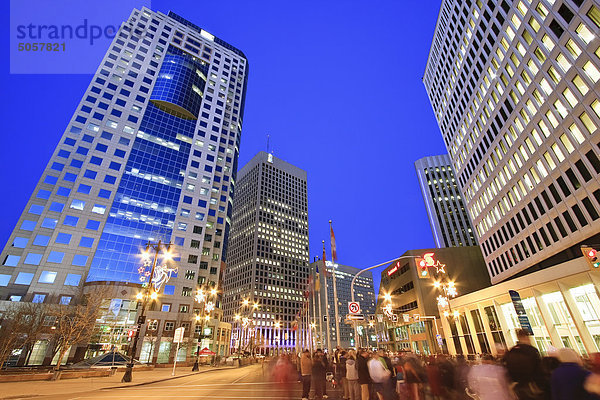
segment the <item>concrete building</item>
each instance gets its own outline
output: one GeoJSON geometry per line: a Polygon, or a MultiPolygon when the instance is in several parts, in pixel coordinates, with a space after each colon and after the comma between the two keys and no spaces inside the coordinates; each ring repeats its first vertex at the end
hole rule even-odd
{"type": "Polygon", "coordinates": [[[437,247],[476,246],[477,242],[468,214],[465,208],[460,189],[456,180],[449,155],[442,155],[425,157],[415,161],[415,167],[421,190],[425,203],[428,216],[435,242],[437,247]]]}
{"type": "Polygon", "coordinates": [[[306,172],[270,154],[259,152],[238,173],[237,190],[233,209],[231,238],[228,253],[229,262],[225,277],[223,303],[225,320],[234,324],[234,330],[242,342],[232,342],[232,347],[250,350],[251,346],[259,347],[262,353],[272,352],[278,348],[289,350],[296,346],[296,332],[292,326],[304,300],[303,293],[306,289],[309,274],[307,188],[306,172]],[[246,326],[241,323],[247,317],[246,326]]]}
{"type": "Polygon", "coordinates": [[[493,283],[565,262],[581,256],[581,252],[569,250],[575,244],[600,243],[600,181],[597,176],[600,171],[600,106],[598,83],[600,79],[599,37],[600,31],[600,6],[593,0],[477,1],[443,0],[423,80],[469,212],[493,283]]]}
{"type": "MultiPolygon", "coordinates": [[[[140,254],[149,242],[172,243],[173,260],[159,259],[159,264],[179,269],[160,289],[159,299],[151,304],[147,319],[158,321],[154,346],[147,338],[137,352],[154,351],[148,359],[172,361],[175,356],[171,343],[174,330],[180,326],[186,326],[186,338],[177,357],[186,360],[195,349],[194,294],[200,284],[218,285],[225,263],[248,69],[247,60],[241,51],[174,13],[165,14],[144,8],[132,11],[129,18],[121,25],[74,113],[0,257],[0,299],[14,301],[75,303],[77,288],[109,285],[113,291],[106,305],[108,324],[102,325],[108,341],[97,343],[98,348],[127,348],[127,336],[122,333],[135,324],[137,308],[136,294],[140,291],[140,254]]],[[[43,352],[48,343],[38,343],[35,351],[43,352]]]]}
{"type": "Polygon", "coordinates": [[[468,354],[483,352],[497,353],[515,344],[515,329],[530,329],[534,343],[543,354],[551,347],[571,347],[583,355],[600,350],[598,272],[582,258],[581,246],[588,245],[597,248],[600,241],[600,187],[599,172],[600,106],[598,87],[600,65],[598,36],[600,32],[600,7],[593,1],[478,2],[443,1],[426,70],[424,82],[479,238],[494,286],[451,300],[452,315],[443,322],[453,339],[448,342],[449,352],[468,354]]]}
{"type": "MultiPolygon", "coordinates": [[[[315,340],[318,347],[326,348],[327,342],[326,324],[329,324],[330,340],[332,347],[336,346],[335,301],[333,286],[333,265],[332,261],[326,261],[327,276],[324,272],[322,260],[315,258],[314,262],[310,264],[311,275],[315,276],[317,268],[319,272],[321,289],[315,298],[315,307],[316,311],[314,321],[316,325],[317,333],[315,340]],[[327,301],[325,301],[325,280],[328,286],[327,301]],[[328,306],[329,319],[322,318],[319,322],[319,315],[326,317],[328,306]],[[319,303],[321,307],[321,313],[319,314],[319,303]]],[[[336,276],[338,309],[341,320],[340,325],[340,346],[345,349],[356,346],[357,341],[355,337],[353,325],[348,324],[344,321],[349,313],[348,304],[352,299],[351,290],[351,281],[361,269],[336,263],[335,272],[336,276]]],[[[361,312],[365,317],[365,323],[360,324],[364,327],[358,331],[366,338],[361,338],[361,343],[366,344],[367,328],[370,316],[374,316],[376,303],[374,291],[372,272],[368,271],[363,273],[356,279],[354,287],[355,299],[360,304],[361,312]]],[[[310,302],[310,315],[313,316],[312,296],[310,302]]]]}
{"type": "Polygon", "coordinates": [[[437,297],[443,293],[434,283],[448,281],[454,282],[457,291],[460,296],[489,286],[490,283],[481,251],[478,246],[409,250],[401,256],[405,258],[392,263],[382,271],[379,295],[377,301],[377,318],[376,322],[377,344],[396,351],[411,351],[421,354],[429,354],[447,350],[444,339],[452,336],[443,328],[437,304],[437,297]],[[429,274],[426,278],[421,278],[414,259],[428,253],[435,253],[435,259],[445,264],[444,273],[434,267],[428,268],[429,274]],[[438,343],[437,334],[442,336],[442,347],[438,343]],[[385,312],[386,305],[391,312],[385,312]]]}

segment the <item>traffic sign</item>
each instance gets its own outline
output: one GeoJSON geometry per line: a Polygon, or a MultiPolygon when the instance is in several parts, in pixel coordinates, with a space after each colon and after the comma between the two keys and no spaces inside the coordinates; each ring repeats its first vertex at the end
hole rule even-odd
{"type": "Polygon", "coordinates": [[[179,343],[183,342],[183,338],[185,329],[184,327],[180,327],[175,330],[175,333],[173,341],[175,343],[179,343]]]}
{"type": "Polygon", "coordinates": [[[391,321],[394,322],[398,322],[398,315],[396,314],[392,314],[391,317],[391,321]]]}
{"type": "Polygon", "coordinates": [[[362,314],[348,314],[346,318],[350,320],[364,320],[364,315],[362,314]]]}
{"type": "Polygon", "coordinates": [[[377,321],[380,323],[383,323],[383,315],[381,314],[377,314],[376,317],[377,317],[377,321]]]}
{"type": "Polygon", "coordinates": [[[348,309],[350,314],[359,314],[360,312],[360,306],[359,302],[354,302],[350,301],[352,302],[348,302],[348,309]]]}
{"type": "Polygon", "coordinates": [[[420,320],[420,314],[413,314],[413,319],[415,322],[419,322],[420,320]]]}
{"type": "Polygon", "coordinates": [[[410,322],[410,315],[408,314],[403,314],[403,322],[410,322]]]}

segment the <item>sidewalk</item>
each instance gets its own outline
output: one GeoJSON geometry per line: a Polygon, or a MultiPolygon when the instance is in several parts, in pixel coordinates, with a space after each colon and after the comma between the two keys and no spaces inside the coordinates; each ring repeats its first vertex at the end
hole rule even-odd
{"type": "Polygon", "coordinates": [[[149,371],[133,371],[133,381],[129,383],[122,383],[121,380],[124,372],[116,372],[114,376],[72,379],[53,381],[15,382],[0,383],[0,399],[11,399],[49,395],[71,394],[109,388],[135,386],[158,382],[210,371],[235,368],[236,367],[214,367],[200,366],[200,371],[196,372],[192,372],[190,366],[177,368],[174,378],[172,375],[172,368],[159,368],[149,371]]]}

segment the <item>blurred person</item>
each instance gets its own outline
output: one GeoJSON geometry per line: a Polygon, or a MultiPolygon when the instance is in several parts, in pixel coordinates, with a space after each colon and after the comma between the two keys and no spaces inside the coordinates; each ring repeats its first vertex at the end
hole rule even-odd
{"type": "Polygon", "coordinates": [[[444,354],[439,354],[436,358],[436,365],[437,363],[440,379],[440,384],[443,398],[450,398],[454,388],[455,363],[444,354]]]}
{"type": "Polygon", "coordinates": [[[586,400],[599,399],[597,395],[588,392],[584,387],[584,383],[591,372],[583,368],[583,363],[580,356],[573,349],[567,348],[561,348],[555,353],[560,362],[559,366],[552,372],[551,379],[551,392],[552,400],[568,400],[577,399],[586,400]]]}
{"type": "Polygon", "coordinates": [[[423,374],[421,370],[420,363],[419,359],[414,355],[406,357],[403,367],[404,369],[404,374],[405,384],[407,389],[408,395],[408,400],[420,400],[424,399],[424,382],[422,378],[423,374]]]}
{"type": "Polygon", "coordinates": [[[338,362],[336,368],[336,378],[340,385],[342,392],[342,399],[346,400],[349,399],[348,387],[346,377],[346,368],[347,354],[345,350],[341,350],[338,356],[338,362]]]}
{"type": "Polygon", "coordinates": [[[481,364],[472,366],[467,376],[469,392],[475,394],[470,397],[482,400],[514,400],[515,398],[509,388],[509,381],[506,369],[502,366],[495,363],[494,357],[488,354],[484,354],[481,358],[481,364]]]}
{"type": "Polygon", "coordinates": [[[346,383],[348,391],[348,395],[350,400],[361,400],[361,394],[359,382],[358,370],[356,362],[356,352],[353,350],[349,350],[347,359],[346,360],[346,383]]]}
{"type": "Polygon", "coordinates": [[[391,377],[391,371],[388,366],[386,361],[383,356],[384,352],[383,350],[379,350],[377,353],[373,354],[373,356],[368,362],[368,369],[370,377],[373,383],[373,388],[379,400],[387,400],[384,395],[385,391],[385,386],[388,384],[391,377]]]}
{"type": "Polygon", "coordinates": [[[584,387],[588,392],[593,394],[600,395],[600,353],[591,353],[589,361],[589,366],[591,370],[591,374],[587,377],[585,382],[584,387]]]}
{"type": "Polygon", "coordinates": [[[429,384],[430,392],[434,399],[438,399],[442,397],[444,393],[441,382],[441,376],[439,366],[436,360],[434,355],[428,357],[427,361],[426,366],[427,379],[429,384]]]}
{"type": "Polygon", "coordinates": [[[456,364],[454,378],[454,390],[456,399],[466,400],[470,399],[466,391],[468,387],[468,375],[470,371],[470,368],[464,355],[460,354],[456,356],[456,364]]]}
{"type": "Polygon", "coordinates": [[[531,340],[528,330],[520,329],[516,331],[517,337],[517,344],[507,352],[505,354],[503,359],[510,378],[515,383],[513,389],[518,400],[543,400],[550,399],[550,389],[548,380],[545,379],[542,368],[541,357],[539,351],[531,345],[531,340]]]}
{"type": "Polygon", "coordinates": [[[369,400],[370,394],[370,388],[371,380],[368,368],[369,355],[368,351],[364,348],[362,348],[357,356],[357,360],[358,382],[360,386],[361,394],[361,400],[369,400]]]}
{"type": "Polygon", "coordinates": [[[304,350],[300,359],[300,370],[302,385],[302,400],[308,400],[311,386],[312,366],[312,361],[310,355],[310,350],[304,350]]]}
{"type": "Polygon", "coordinates": [[[277,385],[281,392],[281,399],[291,399],[292,388],[292,384],[295,380],[296,370],[287,356],[281,355],[278,359],[274,366],[273,371],[273,379],[277,385]]]}
{"type": "Polygon", "coordinates": [[[313,356],[311,372],[314,390],[314,399],[317,400],[325,399],[326,397],[325,391],[326,387],[326,383],[327,363],[325,356],[319,348],[313,356]]]}

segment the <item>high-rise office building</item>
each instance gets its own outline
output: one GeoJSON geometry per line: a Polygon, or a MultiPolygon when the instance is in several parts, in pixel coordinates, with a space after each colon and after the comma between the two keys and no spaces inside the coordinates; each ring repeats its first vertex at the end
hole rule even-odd
{"type": "MultiPolygon", "coordinates": [[[[159,339],[154,349],[169,358],[169,342],[161,342],[160,335],[171,335],[175,327],[193,325],[194,293],[199,283],[218,283],[225,263],[248,70],[247,60],[241,51],[174,13],[165,14],[144,8],[133,12],[121,26],[76,109],[11,236],[1,255],[0,280],[0,298],[15,301],[47,302],[58,296],[61,303],[69,303],[73,287],[108,282],[116,289],[110,311],[118,316],[119,309],[130,307],[140,284],[140,254],[148,242],[172,242],[179,270],[161,289],[158,301],[147,315],[156,323],[159,339]]],[[[118,323],[125,325],[135,323],[134,312],[118,323]]]]}
{"type": "Polygon", "coordinates": [[[453,165],[493,283],[554,265],[581,256],[580,243],[599,243],[600,189],[600,148],[600,105],[598,86],[600,78],[600,52],[598,38],[600,34],[600,6],[593,0],[531,0],[473,1],[443,0],[424,76],[424,83],[453,165]]]}
{"type": "Polygon", "coordinates": [[[260,346],[262,351],[272,351],[277,348],[294,348],[296,344],[296,334],[293,324],[302,306],[307,285],[309,256],[307,194],[307,177],[306,172],[265,152],[260,152],[239,170],[233,210],[231,237],[228,252],[228,263],[225,276],[223,304],[225,319],[234,323],[233,330],[241,330],[235,315],[248,318],[252,321],[252,341],[245,330],[238,335],[244,343],[238,342],[238,346],[260,346]],[[242,305],[245,299],[249,300],[249,306],[242,305]],[[252,308],[252,304],[257,304],[257,309],[252,308]]]}
{"type": "MultiPolygon", "coordinates": [[[[327,275],[322,267],[322,260],[317,260],[310,264],[310,270],[313,275],[319,270],[320,278],[320,292],[316,295],[321,297],[320,300],[315,296],[315,307],[316,313],[313,312],[311,296],[310,315],[315,314],[315,323],[317,331],[320,326],[323,331],[316,337],[318,346],[327,347],[327,336],[326,323],[330,326],[329,333],[332,346],[336,346],[335,299],[333,285],[333,265],[332,261],[326,261],[327,275]],[[320,316],[326,317],[328,306],[329,316],[328,322],[321,319],[320,323],[316,319],[320,316]],[[327,301],[325,301],[325,281],[327,281],[327,301]],[[318,309],[320,301],[321,313],[318,309]]],[[[348,313],[348,304],[352,299],[351,284],[352,280],[361,269],[336,263],[335,266],[338,309],[341,320],[340,325],[340,347],[345,348],[355,347],[356,343],[353,325],[345,323],[345,319],[348,313]]],[[[358,333],[363,335],[360,343],[366,347],[367,343],[366,336],[374,333],[367,328],[370,316],[375,316],[376,303],[373,282],[372,271],[366,271],[357,277],[354,285],[355,301],[360,303],[361,311],[365,318],[358,333]]]]}
{"type": "Polygon", "coordinates": [[[447,154],[421,158],[414,163],[425,204],[434,239],[437,247],[476,246],[477,242],[469,217],[466,211],[460,190],[456,181],[450,158],[447,154]]]}

